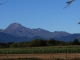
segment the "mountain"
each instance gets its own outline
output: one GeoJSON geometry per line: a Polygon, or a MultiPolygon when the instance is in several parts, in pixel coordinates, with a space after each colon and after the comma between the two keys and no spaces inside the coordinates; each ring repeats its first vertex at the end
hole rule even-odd
{"type": "Polygon", "coordinates": [[[13,23],[9,25],[4,31],[6,33],[8,33],[14,36],[20,37],[24,36],[25,37],[30,37],[31,38],[36,36],[40,36],[40,37],[49,39],[50,38],[57,37],[66,36],[70,34],[66,32],[61,32],[63,31],[59,32],[58,31],[54,32],[51,32],[40,28],[34,29],[27,28],[18,23],[13,23]]]}
{"type": "Polygon", "coordinates": [[[4,31],[6,33],[8,33],[14,36],[21,37],[33,37],[34,33],[33,35],[29,30],[31,29],[25,27],[18,23],[13,23],[9,25],[4,31]]]}
{"type": "Polygon", "coordinates": [[[18,23],[14,23],[10,24],[6,29],[0,29],[0,41],[3,42],[1,41],[6,42],[16,42],[27,41],[31,41],[31,40],[39,38],[40,39],[50,39],[51,38],[59,40],[67,41],[71,41],[75,39],[76,38],[80,39],[80,34],[71,34],[64,31],[58,31],[50,32],[50,31],[39,28],[35,29],[32,29],[25,27],[18,23]]]}
{"type": "Polygon", "coordinates": [[[43,38],[39,36],[36,36],[29,39],[29,41],[31,41],[35,39],[39,39],[48,40],[45,38],[43,38]]]}
{"type": "Polygon", "coordinates": [[[78,39],[80,42],[80,34],[70,34],[70,35],[59,37],[61,38],[56,38],[59,40],[65,41],[63,40],[68,41],[73,41],[74,39],[78,39]]]}
{"type": "Polygon", "coordinates": [[[18,42],[27,41],[28,39],[28,37],[16,37],[11,35],[7,33],[0,32],[0,42],[6,43],[9,42],[18,42]]]}
{"type": "Polygon", "coordinates": [[[5,30],[1,29],[0,28],[0,32],[3,32],[5,30]]]}
{"type": "Polygon", "coordinates": [[[0,42],[6,42],[10,40],[13,40],[11,41],[15,40],[16,37],[13,36],[7,33],[0,32],[0,42]]]}

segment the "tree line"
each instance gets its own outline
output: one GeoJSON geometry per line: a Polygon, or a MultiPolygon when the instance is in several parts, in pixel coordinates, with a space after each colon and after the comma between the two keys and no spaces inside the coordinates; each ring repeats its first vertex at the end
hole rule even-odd
{"type": "Polygon", "coordinates": [[[40,39],[36,39],[29,42],[20,42],[16,43],[12,42],[4,43],[0,43],[0,48],[14,48],[27,47],[34,47],[47,46],[60,46],[73,45],[80,45],[80,43],[78,39],[74,39],[73,41],[66,42],[58,40],[53,39],[47,40],[40,39]]]}

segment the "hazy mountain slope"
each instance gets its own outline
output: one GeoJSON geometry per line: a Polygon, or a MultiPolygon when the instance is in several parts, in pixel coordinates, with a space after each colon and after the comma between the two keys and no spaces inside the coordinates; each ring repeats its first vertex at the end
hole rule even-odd
{"type": "Polygon", "coordinates": [[[30,29],[28,28],[27,28],[18,23],[13,23],[11,24],[3,31],[10,34],[14,36],[16,36],[20,37],[18,36],[23,37],[23,36],[26,37],[34,37],[32,36],[35,35],[28,31],[30,29]]]}
{"type": "Polygon", "coordinates": [[[11,42],[11,41],[15,42],[26,41],[30,41],[37,38],[46,39],[50,39],[51,38],[59,40],[67,41],[71,41],[75,39],[75,38],[80,39],[80,34],[71,34],[64,31],[59,31],[51,32],[40,28],[34,29],[32,29],[25,27],[18,23],[13,23],[11,24],[10,24],[7,28],[3,30],[4,29],[0,29],[0,41],[4,40],[2,41],[5,42],[11,42]]]}
{"type": "Polygon", "coordinates": [[[73,41],[74,39],[78,39],[80,42],[80,34],[70,34],[70,35],[59,37],[61,38],[56,38],[56,39],[64,41],[73,41]]]}
{"type": "Polygon", "coordinates": [[[31,37],[39,36],[44,38],[48,38],[57,37],[66,36],[70,34],[66,32],[64,32],[60,31],[62,32],[55,31],[57,32],[50,32],[46,30],[40,28],[34,29],[27,28],[18,23],[13,23],[11,24],[3,31],[10,34],[14,36],[21,36],[22,37],[23,36],[32,38],[31,37]]]}
{"type": "Polygon", "coordinates": [[[16,37],[13,36],[7,33],[0,32],[0,42],[6,42],[12,40],[12,41],[15,40],[16,37]]]}
{"type": "Polygon", "coordinates": [[[0,32],[3,32],[5,30],[1,29],[0,28],[0,32]]]}
{"type": "Polygon", "coordinates": [[[16,37],[11,35],[7,33],[0,32],[0,42],[5,42],[3,43],[12,42],[16,42],[27,41],[28,39],[28,37],[16,37]]]}

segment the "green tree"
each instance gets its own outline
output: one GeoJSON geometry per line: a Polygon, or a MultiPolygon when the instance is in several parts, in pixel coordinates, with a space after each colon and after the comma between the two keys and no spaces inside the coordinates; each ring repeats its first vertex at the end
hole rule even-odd
{"type": "Polygon", "coordinates": [[[76,39],[73,41],[73,45],[79,45],[79,43],[78,39],[76,39]]]}
{"type": "Polygon", "coordinates": [[[14,43],[15,42],[9,42],[7,43],[7,47],[8,49],[10,45],[14,43]]]}
{"type": "Polygon", "coordinates": [[[7,44],[5,43],[0,43],[0,48],[7,48],[7,44]]]}
{"type": "Polygon", "coordinates": [[[65,45],[72,45],[74,43],[71,41],[67,42],[66,41],[65,45]]]}
{"type": "Polygon", "coordinates": [[[30,47],[42,46],[45,46],[46,44],[46,42],[41,39],[34,39],[36,40],[32,40],[29,44],[30,47]]]}
{"type": "Polygon", "coordinates": [[[62,41],[56,40],[55,43],[55,45],[61,46],[60,45],[62,46],[66,44],[64,41],[62,41]]]}
{"type": "Polygon", "coordinates": [[[17,47],[28,47],[29,43],[30,42],[19,42],[18,44],[17,42],[17,47]]]}
{"type": "Polygon", "coordinates": [[[14,43],[10,45],[9,48],[17,48],[17,43],[14,43]]]}
{"type": "Polygon", "coordinates": [[[54,39],[50,39],[47,43],[47,45],[52,46],[56,45],[56,41],[54,39]]]}

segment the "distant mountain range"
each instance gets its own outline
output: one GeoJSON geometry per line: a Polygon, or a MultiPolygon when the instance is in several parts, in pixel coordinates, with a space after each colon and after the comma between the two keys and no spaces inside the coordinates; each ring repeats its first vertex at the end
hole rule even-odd
{"type": "Polygon", "coordinates": [[[64,31],[59,31],[51,32],[40,28],[34,29],[32,29],[25,27],[18,23],[13,23],[11,24],[7,27],[7,28],[3,30],[4,29],[0,29],[0,42],[16,42],[27,41],[31,41],[31,40],[39,38],[40,39],[46,39],[47,40],[51,38],[64,41],[71,41],[75,39],[75,38],[80,39],[80,34],[71,34],[64,31]]]}

